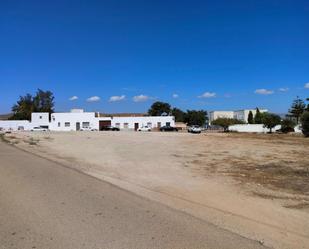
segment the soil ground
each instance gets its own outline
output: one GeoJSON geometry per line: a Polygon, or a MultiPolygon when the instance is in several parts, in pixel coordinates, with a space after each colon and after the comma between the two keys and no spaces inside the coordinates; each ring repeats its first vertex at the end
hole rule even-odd
{"type": "Polygon", "coordinates": [[[209,221],[219,226],[238,233],[246,237],[258,240],[265,245],[276,248],[309,248],[309,139],[294,135],[271,134],[208,133],[199,135],[179,133],[94,132],[72,132],[68,133],[56,132],[39,133],[22,132],[6,135],[4,139],[20,148],[61,163],[139,194],[209,221]]]}

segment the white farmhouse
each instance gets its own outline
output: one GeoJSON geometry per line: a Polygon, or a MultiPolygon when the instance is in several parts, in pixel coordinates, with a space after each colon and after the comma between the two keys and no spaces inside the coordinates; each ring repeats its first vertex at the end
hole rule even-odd
{"type": "Polygon", "coordinates": [[[32,113],[31,118],[31,122],[25,120],[21,121],[14,120],[10,121],[0,121],[0,128],[7,130],[30,130],[36,127],[40,127],[47,128],[53,131],[77,131],[86,128],[101,130],[106,126],[114,126],[124,130],[136,130],[141,127],[146,126],[153,128],[159,128],[163,126],[175,126],[175,118],[172,116],[113,116],[101,117],[98,113],[92,112],[85,112],[81,109],[74,109],[70,111],[72,112],[52,113],[49,118],[49,113],[32,113]]]}

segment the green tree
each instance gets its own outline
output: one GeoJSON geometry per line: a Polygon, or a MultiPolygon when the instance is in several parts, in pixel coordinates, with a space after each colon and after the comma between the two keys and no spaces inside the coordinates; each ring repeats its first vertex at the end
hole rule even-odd
{"type": "Polygon", "coordinates": [[[284,118],[286,119],[282,120],[281,125],[281,130],[283,133],[294,132],[294,129],[296,125],[294,121],[288,118],[284,118]]]}
{"type": "Polygon", "coordinates": [[[262,122],[264,125],[264,127],[270,129],[270,133],[272,133],[272,130],[275,126],[280,124],[281,123],[281,119],[279,115],[274,114],[270,113],[263,113],[262,122]]]}
{"type": "Polygon", "coordinates": [[[20,120],[31,120],[31,113],[34,112],[44,112],[53,113],[54,111],[54,97],[52,92],[48,91],[43,91],[40,89],[38,89],[35,96],[34,97],[30,94],[26,94],[25,96],[20,96],[19,99],[16,104],[13,105],[12,110],[13,114],[11,118],[9,119],[20,120]]]}
{"type": "Polygon", "coordinates": [[[253,124],[254,123],[254,119],[252,111],[250,111],[248,115],[248,122],[249,124],[253,124]]]}
{"type": "Polygon", "coordinates": [[[174,117],[175,117],[175,121],[178,122],[184,122],[185,120],[185,115],[186,113],[182,111],[183,110],[177,108],[173,108],[171,112],[174,117]]]}
{"type": "Polygon", "coordinates": [[[298,125],[301,116],[304,112],[306,108],[304,101],[297,96],[297,97],[293,102],[289,111],[290,116],[294,117],[296,120],[296,121],[298,125]]]}
{"type": "Polygon", "coordinates": [[[54,97],[52,92],[50,91],[44,91],[40,89],[38,89],[36,95],[33,99],[34,109],[35,112],[44,112],[53,113],[54,111],[54,97]]]}
{"type": "Polygon", "coordinates": [[[10,118],[10,119],[15,120],[31,120],[31,114],[34,110],[33,98],[31,94],[27,94],[24,96],[20,96],[19,99],[16,104],[13,105],[12,110],[13,114],[10,118]]]}
{"type": "Polygon", "coordinates": [[[308,103],[306,109],[306,111],[309,111],[309,98],[306,99],[306,100],[308,103]]]}
{"type": "Polygon", "coordinates": [[[195,125],[204,126],[206,122],[208,119],[208,115],[207,111],[202,110],[196,111],[198,110],[187,110],[187,113],[185,115],[185,119],[184,119],[188,126],[189,125],[195,125]]]}
{"type": "Polygon", "coordinates": [[[216,125],[221,126],[224,130],[226,133],[228,130],[229,126],[237,124],[244,124],[244,122],[240,120],[231,118],[219,118],[211,122],[212,125],[216,125]]]}
{"type": "Polygon", "coordinates": [[[309,137],[309,111],[307,111],[303,113],[301,117],[301,123],[302,131],[305,136],[305,137],[309,137]]]}
{"type": "Polygon", "coordinates": [[[254,118],[254,123],[257,124],[262,124],[262,114],[259,109],[260,108],[256,108],[256,114],[254,118]]]}
{"type": "Polygon", "coordinates": [[[148,114],[151,116],[161,116],[163,113],[170,114],[171,110],[171,107],[169,103],[167,103],[158,101],[154,103],[153,103],[149,110],[148,109],[148,114]]]}

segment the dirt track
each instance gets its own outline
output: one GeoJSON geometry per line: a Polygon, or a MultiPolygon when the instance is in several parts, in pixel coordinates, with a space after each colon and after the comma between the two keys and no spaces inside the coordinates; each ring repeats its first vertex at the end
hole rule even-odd
{"type": "Polygon", "coordinates": [[[264,241],[267,245],[279,248],[306,248],[309,244],[309,214],[308,210],[309,196],[308,190],[309,180],[308,170],[309,160],[306,156],[309,148],[309,140],[301,137],[277,135],[223,134],[206,134],[200,135],[184,134],[115,132],[81,132],[79,133],[29,133],[11,134],[11,142],[22,148],[68,165],[96,177],[109,181],[138,194],[182,210],[250,238],[264,241]]]}

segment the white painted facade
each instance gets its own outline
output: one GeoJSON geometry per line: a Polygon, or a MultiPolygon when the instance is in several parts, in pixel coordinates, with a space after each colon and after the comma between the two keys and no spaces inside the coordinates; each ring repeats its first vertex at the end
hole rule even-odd
{"type": "Polygon", "coordinates": [[[49,129],[55,131],[74,131],[79,130],[82,128],[90,127],[93,129],[99,129],[99,123],[98,118],[95,117],[95,113],[93,112],[72,112],[68,113],[55,113],[51,114],[51,120],[50,124],[49,129]]]}
{"type": "Polygon", "coordinates": [[[10,130],[14,131],[21,130],[31,130],[32,128],[32,124],[27,120],[2,120],[4,121],[0,121],[0,130],[10,131],[10,130]]]}
{"type": "Polygon", "coordinates": [[[49,113],[45,113],[41,112],[42,113],[32,113],[31,116],[31,123],[36,126],[43,127],[48,127],[50,122],[49,121],[49,113]]]}
{"type": "Polygon", "coordinates": [[[131,129],[131,130],[135,128],[135,124],[138,123],[138,127],[148,126],[152,128],[159,128],[163,126],[175,126],[175,118],[172,116],[146,116],[144,117],[113,117],[111,118],[112,126],[115,126],[121,129],[127,129],[127,130],[131,129]]]}
{"type": "MultiPolygon", "coordinates": [[[[256,114],[256,109],[244,109],[246,110],[230,111],[212,111],[211,110],[209,119],[211,125],[211,122],[219,118],[232,118],[240,120],[246,123],[248,122],[248,118],[250,111],[253,113],[253,118],[256,114]]],[[[264,113],[269,111],[266,109],[260,109],[260,113],[264,113]]]]}
{"type": "Polygon", "coordinates": [[[49,113],[32,113],[31,118],[31,122],[27,121],[8,120],[4,121],[0,121],[0,128],[7,130],[18,130],[20,127],[20,130],[30,130],[34,127],[42,127],[47,128],[53,131],[76,131],[85,128],[89,128],[99,130],[100,128],[100,122],[104,121],[110,123],[110,125],[117,127],[124,130],[133,130],[137,127],[149,126],[152,128],[158,128],[166,125],[175,126],[175,118],[172,116],[154,116],[132,117],[98,117],[95,112],[85,112],[81,109],[75,109],[70,112],[60,113],[55,113],[51,114],[51,120],[49,121],[49,113]]]}
{"type": "MultiPolygon", "coordinates": [[[[268,133],[270,130],[271,129],[265,128],[263,124],[237,124],[239,125],[235,125],[229,126],[229,130],[232,131],[236,132],[253,133],[268,133]]],[[[278,125],[272,129],[273,133],[274,132],[281,129],[281,125],[278,125]]]]}
{"type": "Polygon", "coordinates": [[[209,120],[211,125],[211,122],[219,118],[234,118],[234,112],[232,111],[211,111],[209,114],[209,120]]]}

